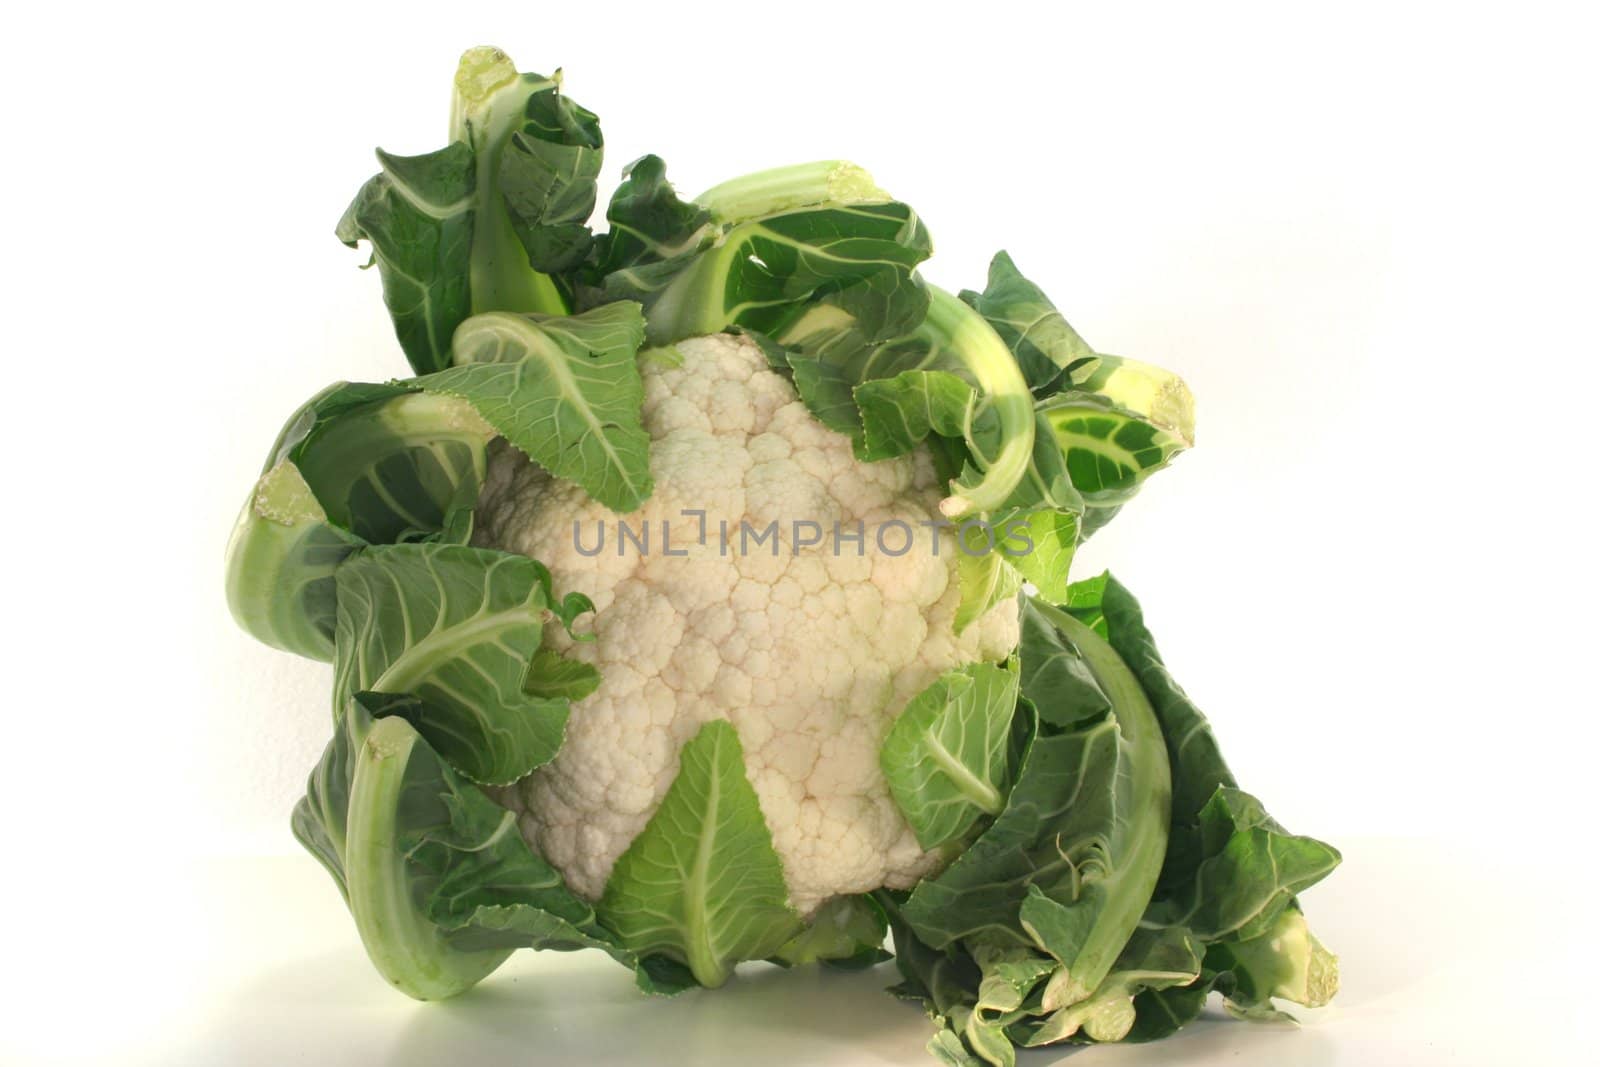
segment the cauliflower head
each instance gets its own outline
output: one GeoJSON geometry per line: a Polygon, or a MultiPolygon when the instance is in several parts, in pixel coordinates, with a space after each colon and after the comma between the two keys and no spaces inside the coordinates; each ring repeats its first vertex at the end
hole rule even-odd
{"type": "Polygon", "coordinates": [[[909,699],[953,667],[1008,657],[1018,642],[1018,604],[1007,598],[956,634],[953,625],[959,600],[954,535],[935,526],[942,490],[926,452],[869,464],[854,457],[850,439],[823,426],[748,337],[720,334],[680,342],[674,358],[645,362],[643,424],[649,435],[654,493],[638,511],[621,517],[506,446],[492,451],[474,543],[531,556],[549,566],[557,591],[584,593],[594,601],[593,642],[573,642],[559,623],[550,624],[546,640],[599,669],[600,687],[574,707],[558,757],[496,797],[519,814],[520,833],[563,873],[571,889],[598,899],[615,862],[649,820],[675,777],[680,747],[710,720],[734,725],[796,909],[808,914],[833,895],[911,885],[937,865],[937,856],[921,849],[891,796],[877,754],[891,723],[909,699]],[[758,540],[775,521],[778,535],[758,540]]]}

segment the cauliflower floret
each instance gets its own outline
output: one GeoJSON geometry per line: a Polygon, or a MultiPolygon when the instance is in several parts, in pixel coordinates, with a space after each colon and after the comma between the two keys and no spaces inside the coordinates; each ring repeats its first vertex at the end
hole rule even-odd
{"type": "Polygon", "coordinates": [[[920,849],[893,801],[878,765],[878,750],[893,720],[909,699],[951,667],[1008,656],[1018,641],[1017,604],[1006,600],[955,636],[951,629],[959,598],[954,540],[926,524],[939,518],[940,487],[926,453],[866,465],[854,457],[849,438],[822,426],[748,338],[717,334],[681,342],[681,366],[646,365],[643,423],[652,440],[653,496],[625,521],[635,535],[648,530],[648,549],[618,537],[618,516],[502,444],[496,445],[479,507],[476,543],[537,557],[550,568],[558,594],[580,591],[594,600],[593,642],[574,643],[553,623],[546,640],[600,670],[600,688],[573,707],[564,745],[554,761],[497,795],[518,813],[521,831],[564,875],[575,892],[598,899],[616,860],[646,824],[676,775],[678,750],[707,720],[722,719],[734,724],[797,911],[808,914],[833,895],[910,885],[933,868],[937,857],[920,849]],[[777,541],[755,539],[776,521],[777,541]]]}

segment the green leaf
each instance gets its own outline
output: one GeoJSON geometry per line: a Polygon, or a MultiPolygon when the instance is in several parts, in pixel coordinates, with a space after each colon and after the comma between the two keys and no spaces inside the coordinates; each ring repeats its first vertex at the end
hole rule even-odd
{"type": "Polygon", "coordinates": [[[1134,672],[1151,701],[1166,740],[1172,772],[1173,794],[1170,844],[1161,882],[1163,890],[1191,882],[1201,858],[1200,813],[1219,788],[1238,785],[1221,754],[1219,744],[1206,718],[1169,673],[1144,621],[1138,601],[1114,578],[1107,574],[1073,585],[1071,611],[1084,620],[1099,619],[1112,646],[1134,672]]]}
{"type": "Polygon", "coordinates": [[[331,523],[292,461],[285,460],[265,473],[252,491],[236,523],[226,553],[225,589],[230,610],[242,629],[271,646],[322,661],[333,659],[334,605],[334,571],[340,563],[359,547],[362,541],[331,523]]]}
{"type": "Polygon", "coordinates": [[[1205,957],[1208,969],[1232,974],[1235,985],[1228,998],[1231,1007],[1252,1016],[1272,1012],[1272,998],[1281,998],[1308,1007],[1322,1007],[1338,992],[1338,961],[1311,932],[1302,912],[1293,903],[1282,909],[1270,927],[1253,938],[1212,944],[1205,957]]]}
{"type": "Polygon", "coordinates": [[[342,712],[351,695],[368,693],[386,697],[383,708],[403,714],[450,765],[477,782],[509,785],[555,756],[562,742],[570,702],[563,696],[536,696],[538,681],[529,686],[528,677],[552,603],[549,574],[542,565],[525,557],[468,547],[424,544],[373,547],[344,563],[336,574],[338,597],[334,691],[335,714],[342,712]]]}
{"type": "Polygon", "coordinates": [[[269,455],[265,470],[240,516],[228,548],[226,587],[231,610],[245,631],[271,645],[324,661],[333,659],[334,568],[361,544],[421,539],[465,539],[470,536],[471,509],[486,469],[486,446],[494,432],[463,400],[413,395],[410,386],[337,383],[312,398],[289,418],[269,455]]]}
{"type": "Polygon", "coordinates": [[[1200,827],[1204,856],[1187,891],[1177,896],[1169,913],[1165,909],[1159,917],[1170,924],[1187,926],[1202,941],[1225,939],[1242,941],[1258,937],[1270,929],[1298,894],[1322,879],[1337,866],[1341,858],[1337,850],[1313,838],[1291,835],[1270,818],[1257,799],[1237,789],[1220,788],[1202,811],[1200,827]]]}
{"type": "Polygon", "coordinates": [[[454,514],[474,502],[487,469],[486,447],[496,432],[465,400],[418,394],[409,382],[386,386],[341,384],[319,394],[290,423],[278,452],[294,462],[331,521],[370,543],[381,544],[424,538],[445,532],[454,514]],[[300,425],[306,413],[310,420],[301,437],[300,425]]]}
{"type": "Polygon", "coordinates": [[[1063,392],[1040,404],[1039,412],[1047,419],[1062,454],[1073,485],[1088,503],[1101,507],[1124,504],[1137,490],[1146,477],[1166,466],[1172,458],[1189,446],[1189,442],[1135,412],[1118,407],[1103,397],[1079,392],[1063,392]]]}
{"type": "Polygon", "coordinates": [[[890,958],[883,946],[887,933],[886,918],[882,909],[870,895],[849,895],[835,897],[823,904],[804,929],[781,948],[772,961],[786,967],[820,962],[834,968],[857,969],[871,966],[890,958]]]}
{"type": "Polygon", "coordinates": [[[1034,606],[1085,659],[1099,688],[1110,700],[1112,711],[1102,720],[1061,733],[1037,728],[1005,808],[983,835],[942,873],[919,884],[902,911],[917,936],[936,948],[978,934],[1021,943],[1034,942],[1065,965],[1062,1005],[1085,998],[1100,984],[1149,902],[1165,850],[1170,788],[1165,748],[1154,714],[1132,675],[1110,647],[1077,620],[1046,605],[1034,606]],[[1052,928],[1073,931],[1071,939],[1050,938],[1028,925],[1021,910],[1035,889],[1057,907],[1080,913],[1052,928]]]}
{"type": "Polygon", "coordinates": [[[1074,392],[1098,396],[1110,405],[1143,419],[1171,434],[1181,448],[1192,447],[1194,440],[1194,400],[1191,392],[1181,377],[1162,368],[1126,357],[1098,354],[1091,359],[1072,367],[1071,386],[1074,392]]]}
{"type": "Polygon", "coordinates": [[[593,209],[603,142],[595,116],[561,94],[559,78],[517,73],[511,60],[497,48],[473,48],[463,55],[456,75],[449,146],[414,158],[377,153],[382,171],[363,186],[335,229],[340,240],[353,248],[364,239],[371,244],[397,336],[416,374],[425,375],[451,366],[451,342],[458,326],[472,314],[488,311],[563,314],[570,310],[571,275],[587,255],[592,240],[586,222],[593,209]]]}
{"type": "Polygon", "coordinates": [[[1056,727],[1069,728],[1098,719],[1111,710],[1112,705],[1077,646],[1038,607],[1039,599],[1024,598],[1020,619],[1019,655],[1021,667],[1021,691],[1036,708],[1042,721],[1056,727]]]}
{"type": "Polygon", "coordinates": [[[536,271],[557,275],[575,268],[585,257],[593,240],[587,224],[595,206],[603,140],[596,116],[560,92],[559,75],[550,88],[539,88],[526,97],[521,124],[508,135],[499,159],[498,186],[512,227],[526,251],[528,262],[536,271]]]}
{"type": "Polygon", "coordinates": [[[1078,516],[1072,512],[1056,510],[1040,510],[1015,515],[995,523],[1003,539],[1000,550],[1006,561],[1024,580],[1033,584],[1040,598],[1050,604],[1064,601],[1070,567],[1078,542],[1079,525],[1078,516]]]}
{"type": "Polygon", "coordinates": [[[1007,772],[1006,751],[1017,694],[1017,672],[990,664],[974,664],[943,675],[909,702],[895,721],[881,749],[879,760],[891,793],[922,848],[928,850],[964,835],[984,814],[997,815],[1003,807],[1007,772]]]}
{"type": "Polygon", "coordinates": [[[635,358],[643,338],[644,325],[637,304],[608,305],[578,316],[559,318],[495,313],[475,316],[461,325],[455,340],[457,366],[419,380],[422,389],[467,400],[507,440],[553,474],[582,486],[591,497],[621,514],[635,510],[650,494],[649,439],[640,422],[643,388],[635,358]]]}
{"type": "Polygon", "coordinates": [[[1200,952],[1188,932],[1178,927],[1140,928],[1132,934],[1109,973],[1092,995],[1059,1008],[1052,1008],[1052,990],[1046,989],[1042,1007],[1052,1013],[1027,1041],[1030,1047],[1052,1043],[1080,1035],[1093,1041],[1120,1041],[1129,1036],[1136,1025],[1140,995],[1149,990],[1162,990],[1190,985],[1200,977],[1202,964],[1200,952]]]}
{"type": "Polygon", "coordinates": [[[529,696],[547,699],[564,699],[576,703],[594,692],[601,680],[598,670],[588,663],[567,658],[549,648],[540,648],[531,658],[522,689],[529,696]]]}
{"type": "Polygon", "coordinates": [[[608,231],[597,238],[595,263],[588,273],[590,285],[602,285],[605,276],[639,265],[672,260],[695,253],[714,238],[716,231],[709,212],[696,204],[679,199],[665,175],[665,164],[659,157],[648,154],[627,166],[607,208],[608,231]]]}
{"type": "Polygon", "coordinates": [[[649,310],[650,341],[660,344],[740,326],[774,335],[799,304],[870,279],[888,299],[919,299],[910,272],[932,249],[916,214],[904,204],[889,202],[808,207],[739,223],[726,230],[714,245],[688,259],[668,261],[665,269],[627,271],[607,277],[604,287],[609,298],[640,300],[649,310]]]}
{"type": "Polygon", "coordinates": [[[793,372],[797,392],[815,417],[830,428],[855,438],[858,454],[864,459],[861,416],[854,391],[859,384],[893,377],[908,370],[961,370],[960,363],[936,364],[936,354],[927,346],[900,339],[912,334],[927,315],[930,294],[915,273],[905,277],[888,271],[866,277],[836,292],[829,292],[800,308],[784,323],[776,340],[786,354],[782,365],[793,372]]]}
{"type": "Polygon", "coordinates": [[[468,274],[475,217],[475,163],[473,151],[465,144],[457,143],[423,156],[405,157],[377,152],[382,171],[363,186],[336,226],[336,237],[352,249],[362,240],[369,241],[399,342],[416,373],[422,374],[448,366],[450,339],[457,325],[472,311],[468,274]]]}
{"type": "Polygon", "coordinates": [[[595,201],[595,180],[601,164],[602,140],[594,115],[562,96],[560,78],[517,72],[513,61],[501,50],[482,46],[463,53],[454,82],[450,135],[453,141],[469,146],[475,158],[473,199],[475,205],[469,266],[472,314],[491,312],[564,314],[571,310],[571,279],[552,273],[576,266],[587,252],[591,241],[585,224],[595,201]]]}
{"type": "Polygon", "coordinates": [[[932,433],[955,439],[963,436],[977,402],[976,391],[966,381],[947,371],[908,370],[890,378],[867,381],[855,387],[853,397],[859,411],[863,444],[859,450],[860,458],[873,461],[906,454],[932,433]]]}
{"type": "Polygon", "coordinates": [[[1022,586],[1022,575],[998,547],[998,534],[994,534],[995,543],[992,547],[988,541],[992,531],[970,520],[956,529],[957,576],[960,599],[953,621],[953,631],[958,634],[999,603],[1016,597],[1022,586]]]}
{"type": "Polygon", "coordinates": [[[990,264],[986,289],[981,293],[962,291],[959,296],[983,316],[1008,345],[1034,394],[1044,396],[1056,390],[1069,370],[1092,358],[1094,353],[1039,288],[1025,278],[1017,269],[1006,252],[996,253],[990,264]]]}
{"type": "MultiPolygon", "coordinates": [[[[294,834],[329,871],[347,901],[372,962],[388,982],[417,999],[437,999],[457,994],[488,975],[517,947],[567,949],[596,946],[632,968],[639,965],[596,921],[591,906],[565,888],[560,875],[517,834],[514,813],[498,806],[439,759],[410,724],[399,718],[374,718],[368,697],[353,698],[292,816],[294,834]]],[[[649,987],[651,979],[640,970],[640,983],[649,987]]]]}
{"type": "Polygon", "coordinates": [[[707,722],[681,750],[678,774],[649,823],[617,861],[598,907],[601,919],[626,948],[642,956],[661,954],[687,965],[700,984],[715,987],[726,981],[738,961],[773,956],[801,927],[800,919],[788,906],[784,875],[754,789],[746,777],[742,750],[734,727],[725,721],[707,722]]]}

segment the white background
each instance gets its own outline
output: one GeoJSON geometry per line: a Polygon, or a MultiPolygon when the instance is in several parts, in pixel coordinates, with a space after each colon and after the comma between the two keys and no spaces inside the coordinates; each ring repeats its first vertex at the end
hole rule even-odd
{"type": "Polygon", "coordinates": [[[1574,5],[969,5],[949,14],[868,4],[775,5],[676,4],[272,6],[83,5],[14,23],[1,44],[8,148],[5,182],[9,641],[4,908],[8,1013],[0,1055],[25,1060],[347,1063],[350,1056],[480,1061],[647,1056],[651,1062],[923,1062],[917,1013],[866,993],[881,980],[754,975],[738,991],[681,1005],[637,1005],[618,973],[532,956],[453,1007],[416,1006],[380,988],[330,885],[288,836],[287,814],[328,735],[328,669],[256,646],[234,628],[221,601],[221,557],[229,526],[283,417],[328,381],[405,374],[372,274],[331,236],[334,220],[373,167],[373,145],[412,154],[441,146],[455,54],[473,43],[501,44],[528,70],[565,69],[570,94],[603,117],[607,189],[630,158],[658,151],[686,193],[761,166],[836,156],[860,162],[926,218],[939,248],[926,273],[940,285],[981,287],[988,256],[1005,247],[1094,346],[1177,369],[1199,396],[1199,442],[1080,555],[1080,574],[1110,565],[1138,595],[1175,673],[1212,716],[1239,779],[1291,827],[1347,846],[1348,866],[1305,900],[1313,921],[1344,958],[1346,996],[1296,1035],[1217,1024],[1163,1052],[1203,1062],[1579,1062],[1579,961],[1594,958],[1588,874],[1596,732],[1593,514],[1597,260],[1592,33],[1574,5]]]}

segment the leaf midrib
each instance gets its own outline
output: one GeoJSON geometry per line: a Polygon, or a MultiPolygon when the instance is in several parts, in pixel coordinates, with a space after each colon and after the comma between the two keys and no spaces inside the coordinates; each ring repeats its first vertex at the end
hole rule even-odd
{"type": "Polygon", "coordinates": [[[387,693],[409,693],[441,664],[453,660],[470,648],[511,629],[537,622],[536,611],[524,604],[498,612],[482,613],[451,627],[437,628],[396,657],[367,689],[374,692],[387,693]]]}

